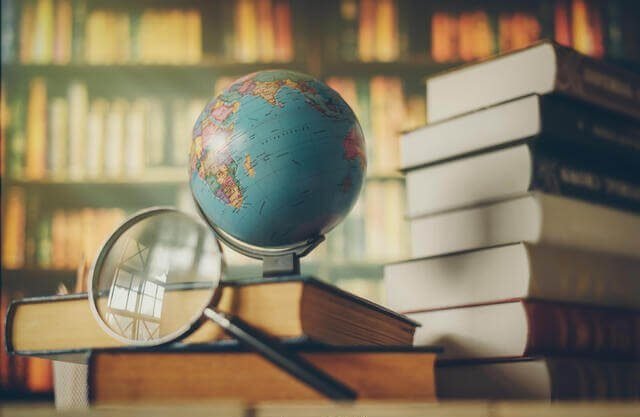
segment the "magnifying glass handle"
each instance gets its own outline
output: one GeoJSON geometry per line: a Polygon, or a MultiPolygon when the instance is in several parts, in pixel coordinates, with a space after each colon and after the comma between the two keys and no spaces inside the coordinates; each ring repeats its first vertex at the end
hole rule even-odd
{"type": "Polygon", "coordinates": [[[299,380],[320,392],[330,399],[346,401],[356,399],[356,393],[352,390],[323,371],[319,369],[303,358],[285,349],[276,341],[267,335],[238,318],[227,315],[208,307],[204,312],[205,316],[213,321],[234,337],[253,348],[271,362],[294,376],[299,380]]]}

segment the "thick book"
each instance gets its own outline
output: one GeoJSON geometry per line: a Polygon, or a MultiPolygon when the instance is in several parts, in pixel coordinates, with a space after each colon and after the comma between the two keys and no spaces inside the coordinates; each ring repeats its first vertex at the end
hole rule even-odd
{"type": "Polygon", "coordinates": [[[525,140],[552,147],[560,147],[603,155],[611,159],[625,159],[637,162],[640,154],[640,121],[611,112],[602,111],[594,106],[583,104],[577,100],[569,99],[555,95],[540,96],[534,94],[512,100],[436,123],[432,123],[404,134],[401,139],[401,168],[405,170],[489,149],[493,149],[525,140]]]}
{"type": "Polygon", "coordinates": [[[640,75],[623,69],[600,60],[583,55],[573,50],[548,41],[544,41],[524,49],[502,55],[477,63],[467,65],[429,78],[426,83],[428,116],[428,123],[435,122],[532,93],[542,94],[555,93],[571,97],[623,114],[640,119],[640,75]]]}
{"type": "Polygon", "coordinates": [[[419,258],[520,242],[554,245],[635,257],[640,256],[640,216],[630,212],[618,210],[604,206],[538,192],[533,192],[523,196],[480,206],[412,219],[410,223],[410,232],[413,258],[419,258]]]}
{"type": "MultiPolygon", "coordinates": [[[[540,400],[551,401],[574,400],[640,400],[640,361],[602,360],[565,357],[528,357],[512,359],[476,361],[441,361],[436,365],[437,393],[439,399],[490,400],[540,400]]],[[[609,414],[603,411],[603,415],[609,414]]]]}
{"type": "Polygon", "coordinates": [[[384,266],[384,285],[386,293],[386,304],[396,311],[407,312],[443,308],[451,306],[479,304],[516,299],[533,299],[577,303],[603,306],[640,309],[640,280],[638,276],[640,269],[640,259],[561,247],[517,243],[508,245],[436,257],[416,259],[384,266]]]}
{"type": "Polygon", "coordinates": [[[636,359],[640,358],[640,312],[636,310],[597,307],[566,303],[548,302],[532,300],[518,300],[500,303],[466,306],[411,313],[410,317],[423,325],[417,330],[414,340],[414,345],[441,345],[444,349],[443,358],[470,359],[474,358],[515,357],[546,354],[563,355],[580,355],[636,359]]]}
{"type": "MultiPolygon", "coordinates": [[[[303,278],[263,279],[225,283],[218,306],[221,311],[235,314],[253,326],[276,337],[307,339],[331,345],[389,345],[410,346],[417,324],[409,319],[382,307],[313,278],[303,278]]],[[[88,349],[122,346],[122,343],[112,338],[101,329],[91,312],[86,294],[25,299],[12,303],[9,310],[6,330],[7,338],[7,350],[12,353],[39,356],[59,356],[63,359],[77,360],[72,354],[88,349]]],[[[209,321],[205,321],[195,332],[185,339],[185,343],[201,343],[210,342],[221,337],[221,330],[209,321]]],[[[175,292],[188,302],[194,291],[175,292]]],[[[201,295],[194,294],[198,300],[203,299],[201,295]]]]}
{"type": "MultiPolygon", "coordinates": [[[[257,353],[218,344],[156,350],[124,349],[92,351],[89,356],[88,381],[90,403],[98,405],[148,403],[225,399],[233,398],[248,402],[283,400],[322,400],[326,398],[271,363],[257,353]]],[[[434,366],[437,350],[432,348],[362,347],[329,347],[292,344],[289,348],[355,391],[360,399],[374,399],[431,400],[435,399],[434,366]]]]}
{"type": "MultiPolygon", "coordinates": [[[[599,161],[594,158],[577,158],[566,152],[555,152],[528,144],[520,144],[459,159],[444,163],[411,170],[406,175],[407,216],[411,218],[452,209],[460,208],[503,199],[533,191],[537,191],[579,199],[635,212],[640,212],[640,163],[626,165],[618,160],[599,161]]],[[[573,154],[581,154],[574,150],[573,154]]]]}

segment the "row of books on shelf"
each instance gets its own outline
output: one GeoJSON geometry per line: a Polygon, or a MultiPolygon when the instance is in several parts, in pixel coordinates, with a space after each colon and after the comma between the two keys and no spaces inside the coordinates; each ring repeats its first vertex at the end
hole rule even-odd
{"type": "Polygon", "coordinates": [[[640,100],[627,94],[640,88],[639,76],[555,44],[545,43],[427,80],[427,100],[430,107],[429,124],[402,137],[402,167],[407,173],[406,200],[411,243],[411,260],[385,266],[384,277],[388,306],[423,324],[415,333],[414,345],[443,345],[437,369],[438,395],[444,398],[507,399],[640,399],[640,280],[640,169],[640,100]],[[548,74],[544,89],[539,88],[541,73],[548,74]]]}
{"type": "Polygon", "coordinates": [[[9,269],[23,268],[27,266],[43,269],[74,270],[86,262],[91,262],[100,246],[108,236],[125,218],[124,210],[117,208],[108,208],[54,209],[50,212],[39,211],[35,217],[28,212],[27,197],[24,190],[18,187],[12,187],[7,190],[7,197],[5,211],[5,223],[3,229],[3,244],[2,257],[3,267],[9,269]]]}
{"type": "Polygon", "coordinates": [[[30,80],[26,94],[16,94],[14,100],[9,104],[10,122],[6,128],[9,138],[6,150],[8,173],[11,178],[33,180],[51,179],[62,180],[85,180],[89,179],[112,180],[137,177],[150,168],[172,167],[184,167],[187,163],[190,144],[190,132],[195,121],[206,103],[205,99],[189,98],[168,100],[150,96],[128,100],[122,97],[111,98],[89,97],[87,85],[81,82],[70,82],[66,96],[50,96],[46,79],[37,77],[30,80]]]}
{"type": "MultiPolygon", "coordinates": [[[[9,114],[3,122],[3,135],[8,139],[5,145],[7,173],[12,179],[41,180],[45,179],[66,180],[115,180],[136,178],[153,168],[186,166],[190,144],[189,132],[206,103],[205,98],[185,98],[167,99],[151,96],[128,99],[121,97],[110,98],[90,97],[86,82],[73,81],[67,86],[67,95],[52,95],[46,78],[36,77],[31,79],[24,94],[15,91],[5,110],[9,114]]],[[[368,139],[367,146],[370,174],[392,175],[399,163],[398,136],[401,131],[417,126],[424,121],[426,111],[422,94],[409,95],[405,93],[402,80],[396,77],[375,76],[370,79],[340,78],[335,77],[327,80],[328,84],[341,93],[357,114],[368,139]]],[[[215,90],[219,91],[232,81],[232,77],[220,77],[215,84],[215,90]]],[[[3,104],[7,97],[3,93],[3,104]]]]}
{"type": "MultiPolygon", "coordinates": [[[[12,0],[3,1],[3,62],[67,64],[73,62],[96,64],[196,64],[209,57],[245,62],[291,62],[295,54],[292,11],[290,0],[238,0],[231,2],[219,1],[201,10],[193,8],[136,8],[132,10],[92,7],[84,0],[30,0],[22,4],[12,0]]],[[[396,0],[341,0],[338,11],[338,51],[341,58],[347,60],[392,62],[411,56],[428,56],[437,63],[468,61],[519,48],[545,36],[592,56],[602,56],[606,53],[616,58],[625,58],[628,54],[626,43],[635,35],[625,32],[636,30],[624,24],[625,6],[621,1],[608,2],[606,6],[587,0],[554,0],[550,11],[525,5],[521,10],[511,7],[505,10],[468,6],[431,10],[416,2],[396,0]],[[553,23],[548,34],[541,23],[546,20],[553,23]]]]}
{"type": "MultiPolygon", "coordinates": [[[[43,196],[29,195],[20,185],[7,188],[3,230],[2,259],[3,267],[9,269],[31,268],[65,270],[74,270],[84,262],[91,262],[100,245],[109,234],[126,216],[125,210],[118,208],[59,208],[43,203],[43,196]]],[[[335,265],[379,263],[399,259],[407,255],[407,226],[402,217],[404,210],[404,183],[398,180],[371,181],[366,187],[364,194],[345,221],[329,234],[327,242],[314,251],[306,260],[311,263],[322,264],[330,260],[335,265]]],[[[186,185],[177,191],[178,196],[176,205],[187,211],[194,211],[186,185]]],[[[251,263],[251,259],[231,251],[226,251],[226,259],[232,265],[247,265],[251,263]]]]}
{"type": "Polygon", "coordinates": [[[469,61],[524,47],[543,37],[553,37],[560,43],[592,56],[601,57],[607,52],[618,58],[625,58],[625,39],[630,35],[623,36],[623,3],[616,1],[607,3],[607,7],[589,0],[559,0],[552,2],[552,12],[528,5],[500,10],[475,6],[465,6],[429,9],[418,3],[398,0],[342,0],[340,6],[339,41],[339,53],[344,60],[369,62],[374,61],[393,62],[408,56],[429,55],[433,61],[441,63],[469,61]],[[553,28],[547,34],[541,23],[546,20],[552,21],[553,28]]]}
{"type": "Polygon", "coordinates": [[[2,36],[3,62],[17,61],[23,64],[68,64],[72,62],[94,64],[198,64],[206,57],[235,60],[239,62],[290,62],[294,55],[291,8],[289,0],[255,0],[219,1],[202,10],[187,7],[177,8],[136,6],[130,9],[97,7],[84,0],[30,0],[23,2],[8,0],[2,2],[2,36]]]}

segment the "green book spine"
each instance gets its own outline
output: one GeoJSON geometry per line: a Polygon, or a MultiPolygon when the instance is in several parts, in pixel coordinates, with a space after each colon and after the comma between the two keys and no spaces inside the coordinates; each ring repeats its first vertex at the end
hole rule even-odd
{"type": "Polygon", "coordinates": [[[83,62],[85,55],[84,46],[85,28],[85,24],[87,12],[87,5],[86,0],[73,0],[73,17],[72,40],[72,60],[75,62],[83,62]]]}

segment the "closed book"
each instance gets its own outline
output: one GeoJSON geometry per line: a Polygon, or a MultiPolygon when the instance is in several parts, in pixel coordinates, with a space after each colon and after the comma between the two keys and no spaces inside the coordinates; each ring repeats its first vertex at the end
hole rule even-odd
{"type": "MultiPolygon", "coordinates": [[[[93,351],[90,355],[88,377],[90,402],[97,405],[121,403],[138,403],[205,400],[228,398],[237,398],[250,403],[260,401],[283,400],[327,400],[323,396],[274,365],[257,353],[238,348],[236,344],[214,344],[157,350],[122,349],[93,351]]],[[[302,344],[289,344],[289,348],[355,391],[360,399],[375,399],[432,400],[436,397],[433,370],[436,350],[431,348],[424,349],[383,347],[331,347],[302,344]]]]}
{"type": "Polygon", "coordinates": [[[412,247],[412,257],[419,258],[513,243],[522,242],[554,245],[635,257],[640,256],[640,216],[631,213],[581,201],[537,192],[533,192],[523,196],[480,206],[412,219],[410,223],[410,231],[412,247]]]}
{"type": "Polygon", "coordinates": [[[72,22],[72,60],[75,62],[84,62],[85,58],[85,32],[87,12],[87,0],[72,0],[72,5],[73,15],[72,22]]]}
{"type": "MultiPolygon", "coordinates": [[[[436,365],[437,394],[439,399],[492,400],[541,400],[548,401],[577,400],[636,400],[640,398],[640,361],[602,360],[566,357],[529,357],[513,359],[477,361],[441,361],[436,365]]],[[[602,415],[607,415],[608,411],[602,410],[602,415]]]]}
{"type": "Polygon", "coordinates": [[[21,268],[25,265],[26,241],[26,197],[24,189],[17,187],[9,187],[5,192],[5,205],[3,210],[2,245],[2,267],[8,269],[16,269],[21,268]]]}
{"type": "Polygon", "coordinates": [[[544,41],[530,47],[446,72],[427,79],[427,94],[428,122],[435,122],[532,93],[544,94],[553,92],[572,97],[636,118],[640,117],[640,76],[634,73],[596,59],[588,57],[570,49],[548,41],[544,41]]]}
{"type": "Polygon", "coordinates": [[[407,216],[413,218],[428,214],[500,200],[533,191],[538,191],[592,202],[635,212],[640,212],[640,165],[624,164],[620,161],[587,157],[581,160],[579,152],[553,151],[530,144],[521,144],[444,163],[411,170],[406,173],[407,195],[407,216]]]}
{"type": "Polygon", "coordinates": [[[105,150],[106,118],[109,107],[109,103],[105,99],[99,98],[92,101],[87,117],[86,163],[85,169],[87,178],[97,179],[101,177],[103,173],[103,167],[105,155],[105,150]]]}
{"type": "Polygon", "coordinates": [[[53,50],[53,62],[57,64],[70,64],[72,53],[72,39],[73,17],[72,0],[58,0],[55,5],[55,13],[54,34],[55,34],[53,50]]]}
{"type": "MultiPolygon", "coordinates": [[[[335,345],[355,344],[364,345],[411,345],[415,328],[414,322],[389,310],[312,278],[292,278],[225,283],[218,308],[223,311],[232,312],[259,329],[275,336],[290,338],[308,338],[315,341],[335,345]]],[[[7,347],[10,352],[21,354],[42,355],[69,354],[84,349],[118,346],[122,344],[109,336],[102,330],[91,313],[87,295],[78,295],[27,299],[13,303],[8,316],[7,347]]],[[[222,334],[212,322],[205,322],[185,341],[189,343],[211,342],[222,334]]],[[[197,296],[196,290],[174,292],[188,301],[190,296],[197,296]]]]}
{"type": "Polygon", "coordinates": [[[129,106],[126,100],[119,98],[112,102],[106,115],[105,128],[104,157],[104,173],[106,177],[114,178],[118,178],[122,177],[124,170],[125,142],[125,119],[129,106]]]}
{"type": "Polygon", "coordinates": [[[31,58],[32,62],[42,64],[51,63],[53,56],[54,30],[54,4],[53,0],[36,0],[34,26],[31,41],[32,54],[31,58]]]}
{"type": "Polygon", "coordinates": [[[640,358],[640,313],[636,310],[596,307],[575,304],[530,300],[518,300],[500,303],[466,306],[412,313],[408,316],[421,323],[422,327],[417,330],[414,340],[415,345],[440,345],[445,348],[442,358],[474,358],[515,357],[544,354],[565,355],[580,355],[635,359],[640,358]]]}
{"type": "Polygon", "coordinates": [[[553,147],[565,147],[574,151],[578,150],[637,162],[640,149],[640,123],[632,118],[601,110],[596,107],[556,95],[539,96],[534,94],[501,103],[453,118],[424,126],[404,134],[400,142],[401,154],[401,167],[405,170],[480,151],[490,149],[525,140],[553,147]]]}
{"type": "Polygon", "coordinates": [[[86,155],[85,150],[87,134],[87,117],[89,109],[89,103],[87,85],[81,82],[73,81],[68,88],[69,118],[68,174],[70,179],[75,180],[82,179],[85,174],[86,155]]]}
{"type": "Polygon", "coordinates": [[[128,111],[125,117],[124,142],[123,154],[124,162],[124,173],[126,177],[134,178],[142,174],[145,166],[145,140],[146,114],[147,110],[145,101],[138,99],[133,102],[128,111]]]}
{"type": "Polygon", "coordinates": [[[61,97],[56,97],[51,100],[49,104],[48,141],[47,147],[48,151],[47,157],[48,161],[47,166],[49,175],[54,178],[65,178],[67,171],[68,141],[69,129],[69,124],[68,103],[66,99],[61,97]]]}
{"type": "Polygon", "coordinates": [[[387,305],[394,310],[406,312],[444,308],[451,306],[479,304],[516,299],[533,299],[587,304],[594,305],[640,309],[640,282],[637,278],[640,270],[640,259],[569,248],[521,243],[507,245],[442,256],[411,260],[388,265],[384,269],[384,283],[387,305]]]}
{"type": "Polygon", "coordinates": [[[14,1],[10,0],[2,0],[0,4],[1,13],[0,14],[0,31],[1,59],[2,64],[7,64],[16,61],[17,42],[18,38],[17,34],[18,30],[18,8],[14,1]]]}
{"type": "Polygon", "coordinates": [[[42,77],[38,77],[31,80],[29,87],[26,127],[26,147],[25,176],[31,180],[44,178],[46,173],[47,115],[47,86],[45,81],[42,77]]]}

